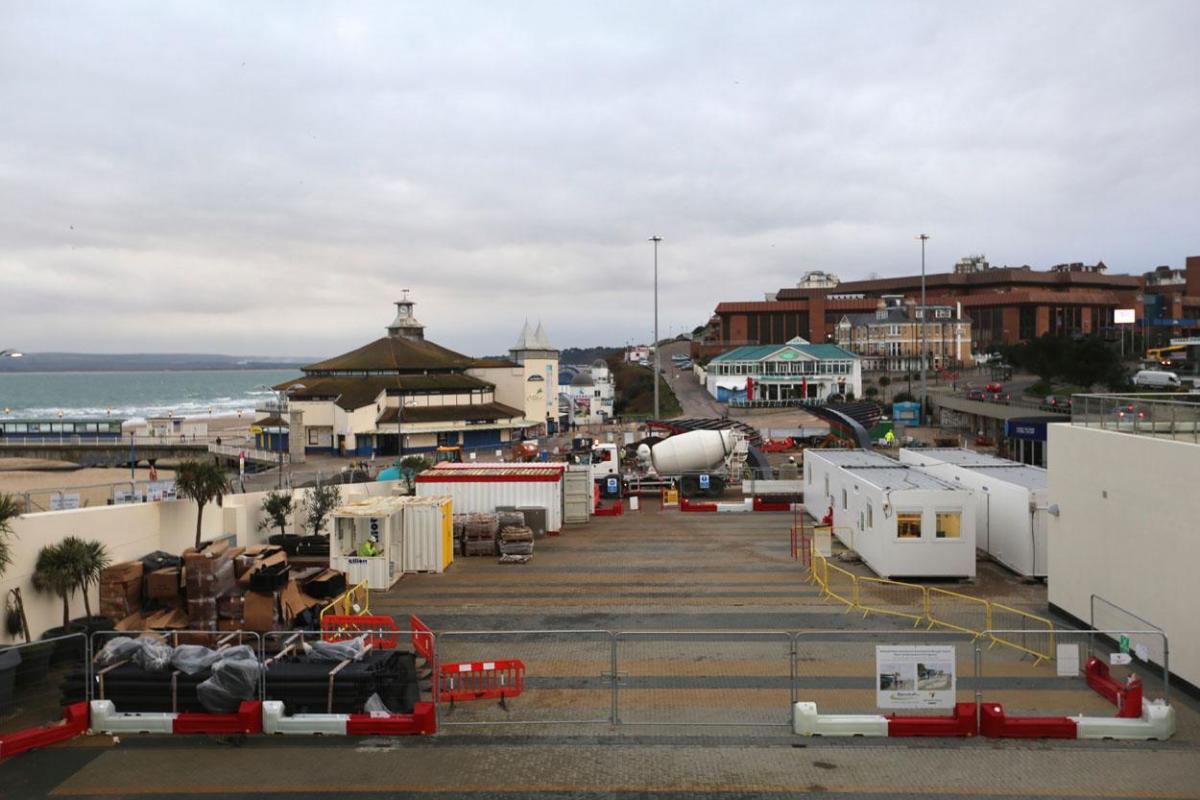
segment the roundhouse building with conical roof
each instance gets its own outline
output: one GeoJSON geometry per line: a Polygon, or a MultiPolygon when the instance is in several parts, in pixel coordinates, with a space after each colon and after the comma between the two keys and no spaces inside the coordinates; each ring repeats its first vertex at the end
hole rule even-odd
{"type": "Polygon", "coordinates": [[[413,315],[414,302],[406,298],[396,303],[396,314],[385,335],[355,350],[302,367],[303,377],[274,387],[288,392],[292,437],[301,435],[305,451],[364,456],[428,452],[445,445],[458,445],[468,449],[498,449],[517,439],[525,429],[543,430],[553,410],[546,400],[545,386],[557,386],[557,354],[540,324],[533,333],[527,324],[506,359],[476,359],[426,340],[423,326],[413,315]]]}

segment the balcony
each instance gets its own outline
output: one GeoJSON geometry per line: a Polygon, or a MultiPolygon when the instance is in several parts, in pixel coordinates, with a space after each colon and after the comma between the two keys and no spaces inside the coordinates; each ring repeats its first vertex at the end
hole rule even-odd
{"type": "Polygon", "coordinates": [[[1098,429],[1127,434],[1200,444],[1200,392],[1180,393],[1077,394],[1072,396],[1071,425],[1098,429]]]}

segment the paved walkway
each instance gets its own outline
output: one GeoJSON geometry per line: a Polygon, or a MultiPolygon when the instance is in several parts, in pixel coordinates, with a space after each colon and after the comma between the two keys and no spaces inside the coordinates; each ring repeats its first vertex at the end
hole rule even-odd
{"type": "MultiPolygon", "coordinates": [[[[1200,798],[1200,715],[1195,702],[1177,697],[1180,734],[1167,743],[964,740],[805,740],[788,733],[789,639],[765,631],[808,630],[799,643],[797,691],[829,710],[873,712],[874,645],[882,641],[935,640],[937,636],[882,617],[864,618],[820,597],[788,554],[789,514],[660,514],[651,502],[643,512],[569,528],[562,537],[538,539],[532,563],[506,567],[484,558],[461,559],[444,575],[410,575],[391,592],[372,597],[372,610],[402,617],[417,612],[439,631],[592,630],[592,634],[441,636],[443,658],[514,655],[527,661],[527,691],[504,709],[485,701],[443,711],[443,734],[429,739],[250,738],[242,741],[203,737],[90,737],[0,763],[0,797],[311,797],[323,794],[370,797],[847,797],[1015,797],[1200,798]],[[610,671],[614,642],[619,660],[619,726],[610,725],[612,688],[601,674],[610,671]],[[709,727],[712,722],[744,722],[744,727],[709,727]]],[[[1113,709],[1075,680],[997,647],[983,652],[986,670],[976,685],[969,638],[949,635],[958,649],[959,699],[971,699],[977,684],[986,697],[1020,710],[1111,714],[1113,709]]],[[[1044,609],[1044,589],[999,580],[963,591],[1002,591],[1006,602],[1044,609]]]]}

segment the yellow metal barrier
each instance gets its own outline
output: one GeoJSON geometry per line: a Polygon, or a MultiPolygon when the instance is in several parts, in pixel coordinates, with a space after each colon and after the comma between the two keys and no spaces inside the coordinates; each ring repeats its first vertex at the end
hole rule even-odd
{"type": "Polygon", "coordinates": [[[927,602],[926,616],[929,621],[928,627],[940,626],[980,636],[991,627],[990,618],[991,605],[988,601],[962,594],[938,588],[928,588],[926,592],[927,602]]]}
{"type": "Polygon", "coordinates": [[[364,615],[369,613],[369,597],[368,582],[364,581],[359,584],[350,588],[335,598],[331,602],[321,609],[320,618],[324,619],[327,614],[352,616],[357,615],[364,615]]]}
{"type": "Polygon", "coordinates": [[[990,634],[991,642],[989,649],[997,643],[1019,650],[1035,657],[1035,666],[1043,660],[1054,660],[1056,652],[1053,623],[1048,619],[1000,604],[991,603],[990,627],[1003,632],[990,634]]]}
{"type": "Polygon", "coordinates": [[[809,582],[820,586],[824,591],[826,584],[825,567],[826,559],[818,553],[815,540],[810,543],[810,561],[809,582]]]}
{"type": "Polygon", "coordinates": [[[914,628],[926,620],[928,605],[927,591],[923,586],[898,582],[885,579],[858,576],[856,580],[857,586],[857,606],[863,610],[864,618],[872,612],[914,620],[914,628]]]}
{"type": "Polygon", "coordinates": [[[829,563],[827,559],[821,559],[826,562],[824,566],[825,576],[825,584],[824,588],[827,595],[847,604],[849,610],[857,605],[857,576],[842,568],[829,563]]]}

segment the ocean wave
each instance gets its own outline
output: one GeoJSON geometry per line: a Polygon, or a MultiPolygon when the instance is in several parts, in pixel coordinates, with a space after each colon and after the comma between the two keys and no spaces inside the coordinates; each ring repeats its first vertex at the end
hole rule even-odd
{"type": "Polygon", "coordinates": [[[260,400],[255,398],[236,398],[222,397],[209,400],[188,400],[172,403],[131,404],[108,407],[86,406],[69,406],[17,408],[9,409],[9,416],[27,418],[57,418],[61,411],[62,417],[98,419],[104,418],[127,419],[170,415],[180,417],[213,416],[233,416],[240,412],[252,412],[260,400]]]}

